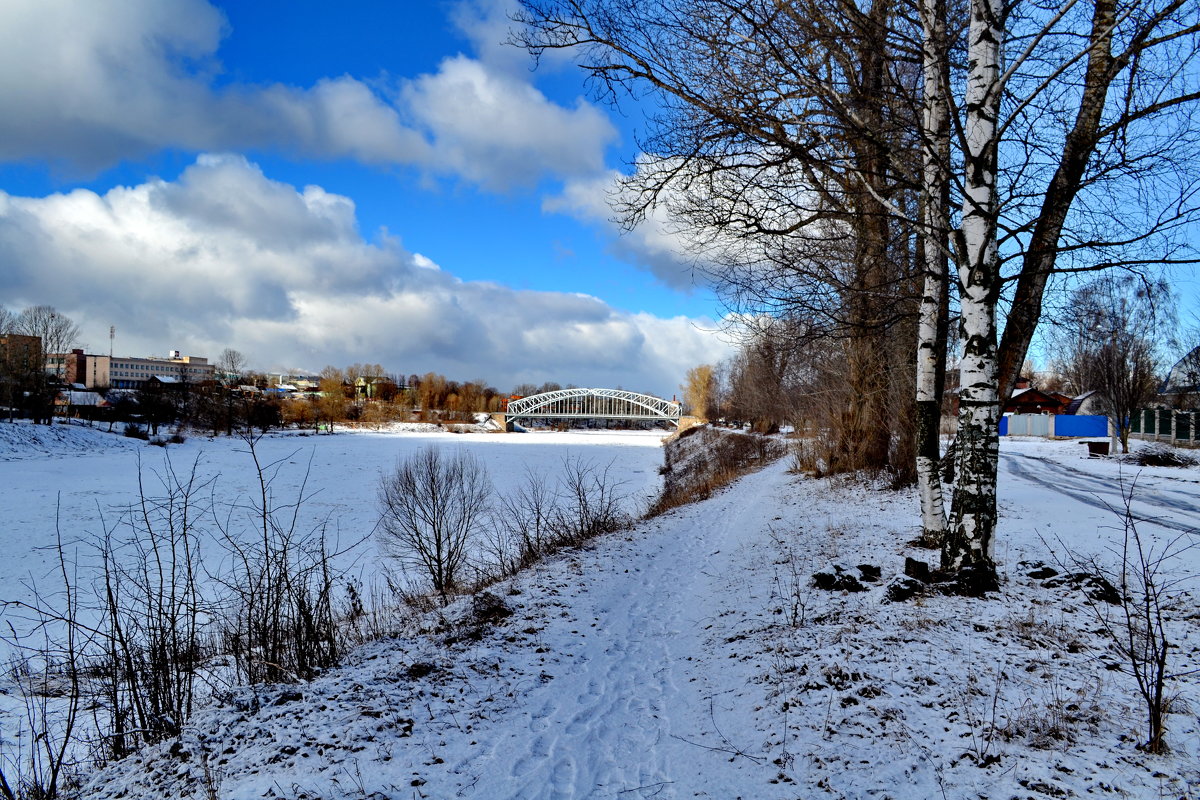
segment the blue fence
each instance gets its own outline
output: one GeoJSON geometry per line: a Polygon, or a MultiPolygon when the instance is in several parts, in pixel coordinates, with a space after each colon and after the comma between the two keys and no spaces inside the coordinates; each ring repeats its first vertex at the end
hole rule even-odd
{"type": "Polygon", "coordinates": [[[1106,416],[1081,415],[1011,415],[1000,417],[999,432],[1001,436],[1011,435],[1057,437],[1108,437],[1108,421],[1106,416]]]}
{"type": "Polygon", "coordinates": [[[1066,437],[1108,437],[1108,417],[1087,415],[1082,416],[1070,415],[1059,415],[1055,417],[1053,430],[1055,436],[1066,437]]]}

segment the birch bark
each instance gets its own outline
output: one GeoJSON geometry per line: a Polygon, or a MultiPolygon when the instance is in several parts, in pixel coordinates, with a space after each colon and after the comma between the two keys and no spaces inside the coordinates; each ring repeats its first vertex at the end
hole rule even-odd
{"type": "Polygon", "coordinates": [[[950,162],[949,115],[946,93],[948,88],[946,50],[946,8],[944,0],[921,0],[921,17],[923,36],[923,105],[922,128],[923,186],[920,254],[924,275],[918,325],[916,392],[917,432],[916,468],[922,520],[922,539],[928,546],[940,546],[945,536],[947,525],[939,466],[941,454],[940,431],[942,396],[944,392],[948,318],[948,185],[946,170],[950,162]]]}
{"type": "Polygon", "coordinates": [[[995,567],[990,553],[996,520],[996,485],[998,454],[998,415],[996,303],[1000,284],[997,236],[997,144],[1002,44],[1004,35],[1003,6],[1000,0],[971,0],[964,129],[964,175],[962,219],[958,245],[964,351],[960,369],[960,404],[956,459],[957,483],[951,510],[951,523],[942,547],[942,568],[951,571],[975,570],[977,590],[995,586],[995,567]]]}

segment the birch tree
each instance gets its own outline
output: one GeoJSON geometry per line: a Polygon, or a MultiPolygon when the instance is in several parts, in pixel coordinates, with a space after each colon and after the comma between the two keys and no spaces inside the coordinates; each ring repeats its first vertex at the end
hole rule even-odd
{"type": "Polygon", "coordinates": [[[922,179],[920,201],[921,225],[917,256],[923,272],[917,336],[916,391],[917,434],[916,471],[922,521],[922,541],[928,546],[941,546],[947,529],[940,469],[941,457],[940,438],[943,394],[945,387],[949,317],[949,171],[950,165],[949,50],[946,0],[920,0],[920,14],[922,45],[922,106],[921,129],[922,179]]]}
{"type": "Polygon", "coordinates": [[[970,569],[981,575],[980,588],[995,581],[991,552],[996,520],[997,421],[1001,401],[1007,397],[1040,319],[1046,290],[1057,273],[1194,261],[1182,233],[1197,217],[1196,191],[1200,182],[1193,153],[1198,132],[1190,110],[1200,98],[1195,62],[1200,6],[1193,0],[1069,0],[1049,9],[1027,1],[1006,6],[992,0],[972,0],[964,99],[960,107],[962,221],[954,241],[965,343],[962,365],[956,489],[941,557],[944,570],[970,569]],[[997,312],[1009,283],[1013,289],[1002,342],[997,346],[997,312]]]}

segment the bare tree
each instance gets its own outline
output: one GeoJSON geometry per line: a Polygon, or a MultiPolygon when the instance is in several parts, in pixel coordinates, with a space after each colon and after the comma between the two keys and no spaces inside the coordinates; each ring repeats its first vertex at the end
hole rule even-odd
{"type": "Polygon", "coordinates": [[[757,312],[795,311],[847,338],[846,361],[851,403],[845,416],[846,446],[833,455],[854,467],[887,463],[888,421],[887,336],[921,304],[918,347],[922,524],[929,539],[942,539],[942,569],[975,573],[978,591],[996,585],[991,543],[995,527],[999,408],[1041,316],[1043,296],[1055,273],[1192,260],[1184,230],[1197,217],[1195,144],[1200,130],[1189,109],[1198,101],[1196,0],[1065,0],[1060,4],[974,0],[966,3],[860,4],[830,0],[658,0],[640,5],[612,0],[523,0],[521,41],[535,52],[572,48],[604,97],[650,92],[655,102],[642,157],[616,206],[629,224],[662,208],[727,295],[757,301],[757,312]],[[935,477],[939,449],[933,415],[938,404],[950,288],[954,288],[962,319],[956,485],[948,516],[935,477]]]}
{"type": "Polygon", "coordinates": [[[1171,291],[1165,283],[1147,283],[1130,276],[1105,275],[1088,283],[1073,293],[1067,312],[1059,322],[1051,339],[1062,356],[1061,370],[1079,391],[1096,391],[1104,414],[1108,416],[1124,452],[1128,453],[1129,421],[1157,395],[1164,340],[1173,320],[1171,291]]]}
{"type": "MultiPolygon", "coordinates": [[[[14,327],[15,331],[24,335],[40,337],[42,344],[43,352],[47,355],[67,353],[77,343],[79,335],[78,326],[69,318],[47,304],[25,308],[16,319],[14,327]]],[[[57,372],[55,377],[62,378],[62,372],[57,372]]]]}
{"type": "Polygon", "coordinates": [[[336,421],[341,421],[345,419],[349,403],[345,393],[345,379],[342,371],[332,366],[326,366],[320,374],[319,389],[320,395],[317,401],[317,420],[324,419],[332,431],[332,424],[336,421]]]}
{"type": "Polygon", "coordinates": [[[401,462],[394,473],[382,478],[379,495],[381,517],[378,538],[383,549],[402,563],[423,573],[444,604],[449,601],[449,595],[458,585],[473,542],[485,521],[490,502],[491,486],[484,467],[474,456],[461,451],[450,457],[443,456],[442,451],[431,445],[401,462]]]}
{"type": "Polygon", "coordinates": [[[1059,541],[1059,549],[1068,556],[1057,561],[1061,567],[1102,579],[1110,587],[1108,592],[1084,591],[1082,600],[1099,626],[1097,632],[1107,639],[1112,651],[1119,657],[1119,670],[1134,679],[1145,712],[1147,739],[1139,748],[1158,755],[1169,751],[1165,738],[1167,714],[1171,703],[1168,687],[1177,678],[1195,672],[1194,651],[1191,668],[1169,669],[1173,660],[1186,654],[1170,634],[1173,612],[1177,611],[1193,577],[1189,570],[1179,568],[1178,560],[1197,545],[1189,534],[1159,541],[1139,531],[1137,518],[1131,507],[1137,486],[1135,481],[1127,485],[1121,482],[1122,505],[1110,509],[1121,521],[1121,541],[1110,550],[1116,558],[1115,567],[1094,556],[1081,556],[1059,541]]]}
{"type": "Polygon", "coordinates": [[[691,414],[701,419],[708,420],[715,417],[716,383],[714,369],[711,364],[704,364],[692,368],[688,370],[684,384],[681,388],[686,406],[691,414]]]}
{"type": "Polygon", "coordinates": [[[912,68],[914,39],[892,34],[900,22],[896,4],[880,0],[864,4],[821,0],[722,2],[718,0],[658,0],[640,5],[611,0],[524,0],[519,40],[537,54],[552,49],[573,49],[604,99],[652,92],[656,105],[646,120],[645,155],[622,185],[615,209],[628,226],[658,212],[730,306],[741,312],[811,319],[813,329],[843,339],[848,391],[835,455],[838,469],[881,469],[890,463],[894,427],[888,412],[895,350],[886,346],[897,322],[917,309],[909,235],[891,209],[913,205],[918,73],[912,68]]]}
{"type": "Polygon", "coordinates": [[[1197,218],[1195,145],[1200,131],[1192,111],[1200,96],[1196,63],[1200,33],[1195,0],[1096,0],[1047,5],[971,0],[964,101],[956,114],[963,166],[955,181],[961,186],[961,222],[952,243],[957,262],[965,343],[960,380],[960,415],[956,448],[958,482],[941,558],[944,569],[970,567],[994,574],[991,552],[996,519],[997,420],[1041,317],[1045,292],[1055,273],[1195,261],[1183,232],[1197,218]],[[1014,287],[1002,341],[997,345],[997,318],[1007,285],[1014,287]]]}
{"type": "Polygon", "coordinates": [[[248,363],[244,354],[234,348],[224,348],[216,361],[217,370],[223,383],[235,385],[240,382],[241,377],[245,371],[248,363]]]}

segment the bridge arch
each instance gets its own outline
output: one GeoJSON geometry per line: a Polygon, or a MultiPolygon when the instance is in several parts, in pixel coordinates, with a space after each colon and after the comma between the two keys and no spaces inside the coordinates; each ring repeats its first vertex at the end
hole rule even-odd
{"type": "Polygon", "coordinates": [[[648,395],[623,390],[598,388],[574,388],[541,393],[509,401],[505,413],[508,422],[520,419],[549,419],[576,418],[642,420],[660,420],[678,423],[682,415],[682,408],[680,403],[648,395]]]}

